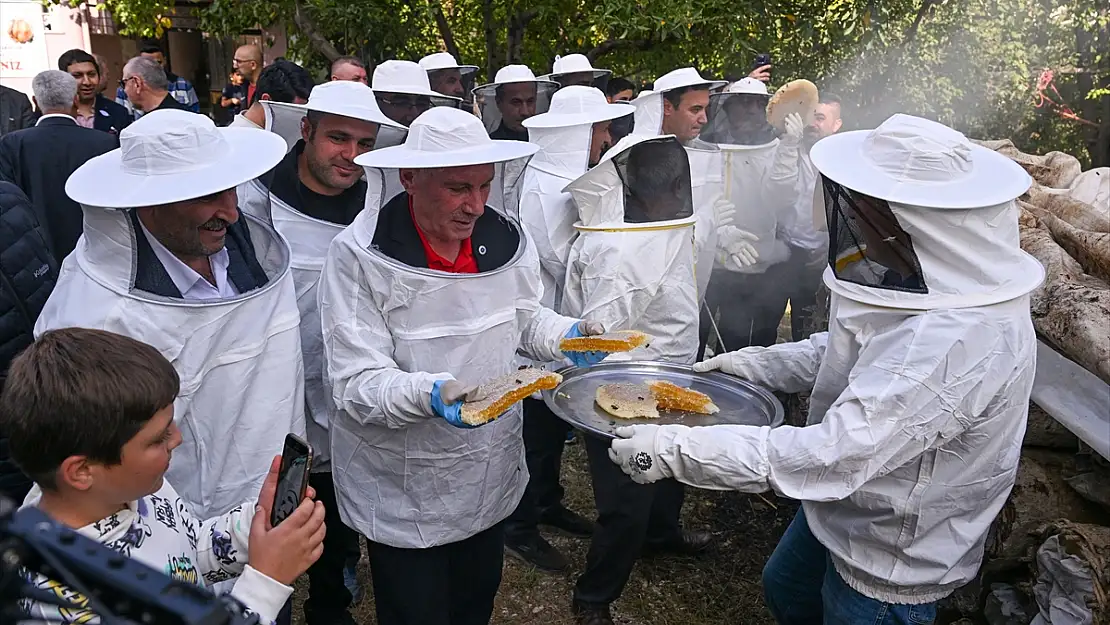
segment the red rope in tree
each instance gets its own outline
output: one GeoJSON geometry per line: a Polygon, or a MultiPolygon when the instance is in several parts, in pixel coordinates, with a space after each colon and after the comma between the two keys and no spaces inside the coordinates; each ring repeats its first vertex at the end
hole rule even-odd
{"type": "Polygon", "coordinates": [[[1050,69],[1043,69],[1037,80],[1034,108],[1045,108],[1050,104],[1056,114],[1063,118],[1096,127],[1095,123],[1079,117],[1071,108],[1064,103],[1063,98],[1054,84],[1054,72],[1050,69]],[[1059,101],[1055,100],[1044,92],[1050,89],[1059,101]]]}

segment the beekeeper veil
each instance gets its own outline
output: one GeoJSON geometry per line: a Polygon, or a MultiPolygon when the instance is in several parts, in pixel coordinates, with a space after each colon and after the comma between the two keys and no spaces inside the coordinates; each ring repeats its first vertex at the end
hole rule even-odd
{"type": "Polygon", "coordinates": [[[591,86],[599,89],[604,93],[612,72],[607,69],[598,69],[594,68],[587,57],[581,54],[572,54],[563,56],[556,56],[551,73],[543,78],[557,82],[560,88],[571,86],[591,86]]]}
{"type": "Polygon", "coordinates": [[[830,289],[852,300],[890,308],[915,309],[956,308],[990,305],[1025,295],[1042,282],[1044,271],[1040,263],[1020,249],[1015,198],[1026,191],[1032,180],[1008,158],[971,143],[961,133],[935,122],[899,113],[874,130],[843,133],[819,141],[810,156],[821,174],[820,197],[830,238],[829,264],[824,280],[830,289]]]}
{"type": "Polygon", "coordinates": [[[87,161],[68,178],[65,192],[84,209],[83,234],[75,251],[64,262],[55,289],[36,323],[36,333],[63,327],[90,327],[121,333],[154,346],[173,364],[181,379],[181,391],[173,406],[184,441],[171,462],[168,477],[185,500],[206,518],[256,496],[272,456],[288,432],[304,433],[303,372],[289,247],[265,219],[242,212],[234,222],[196,224],[182,217],[182,206],[204,207],[236,197],[236,187],[272,169],[285,154],[285,142],[274,133],[248,128],[217,128],[209,118],[174,109],[149,113],[120,133],[121,148],[87,161]],[[225,232],[219,254],[228,260],[227,283],[237,295],[200,299],[186,298],[195,284],[179,271],[169,247],[207,245],[204,231],[225,232]],[[146,227],[172,234],[157,236],[146,227]]]}
{"type": "Polygon", "coordinates": [[[440,52],[423,57],[418,63],[427,73],[431,89],[441,94],[463,99],[463,109],[471,110],[472,100],[471,92],[474,85],[476,75],[479,67],[471,65],[459,65],[457,61],[450,53],[440,52]]]}
{"type": "Polygon", "coordinates": [[[720,93],[711,93],[706,125],[702,129],[700,137],[704,141],[724,145],[755,146],[768,144],[775,139],[774,130],[766,119],[766,107],[770,96],[764,83],[749,77],[731,84],[720,93]]]}
{"type": "Polygon", "coordinates": [[[707,88],[712,92],[727,85],[727,81],[716,81],[703,78],[695,68],[688,67],[674,70],[662,76],[655,81],[653,90],[643,92],[632,103],[637,107],[634,124],[634,132],[638,134],[659,134],[663,133],[664,107],[664,94],[672,90],[694,87],[702,87],[707,88]]]}
{"type": "Polygon", "coordinates": [[[488,132],[493,139],[527,140],[528,134],[523,125],[524,120],[549,111],[552,95],[558,88],[558,84],[551,81],[537,78],[529,68],[523,65],[510,65],[499,69],[493,82],[477,87],[473,93],[481,117],[488,132]]]}
{"type": "Polygon", "coordinates": [[[442,106],[456,108],[461,106],[462,98],[446,96],[431,89],[428,74],[419,64],[409,61],[389,60],[378,65],[374,70],[371,87],[377,99],[379,107],[386,116],[403,126],[407,127],[422,113],[434,107],[442,106]]]}
{"type": "Polygon", "coordinates": [[[600,322],[612,329],[639,329],[656,337],[649,351],[641,357],[686,363],[694,361],[698,345],[698,301],[695,276],[694,224],[690,164],[684,148],[672,135],[653,137],[633,134],[621,140],[603,157],[601,163],[566,187],[578,206],[580,222],[574,226],[580,233],[572,251],[565,289],[564,313],[600,322]]]}

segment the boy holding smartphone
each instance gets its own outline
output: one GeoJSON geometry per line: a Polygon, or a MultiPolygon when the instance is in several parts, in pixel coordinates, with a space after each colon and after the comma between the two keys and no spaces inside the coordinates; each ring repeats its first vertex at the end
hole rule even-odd
{"type": "MultiPolygon", "coordinates": [[[[176,579],[204,586],[239,577],[230,593],[267,623],[272,622],[291,594],[291,584],[320,556],[325,529],[323,505],[311,500],[313,492],[277,527],[271,526],[270,515],[278,480],[279,458],[274,459],[256,502],[247,502],[224,515],[206,520],[196,519],[189,507],[163,477],[182,436],[174,420],[173,402],[179,391],[179,378],[173,366],[153,347],[124,336],[93,329],[68,328],[46,332],[13,361],[0,401],[0,428],[9,434],[13,459],[35,483],[24,505],[34,505],[64,525],[176,579]]],[[[89,612],[34,603],[25,607],[32,618],[52,621],[91,623],[99,621],[89,612]]],[[[36,575],[33,584],[81,607],[88,600],[54,581],[36,575]]]]}

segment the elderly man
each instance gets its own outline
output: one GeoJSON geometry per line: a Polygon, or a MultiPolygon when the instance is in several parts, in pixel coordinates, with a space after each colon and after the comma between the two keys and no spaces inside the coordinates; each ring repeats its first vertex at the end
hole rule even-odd
{"type": "MultiPolygon", "coordinates": [[[[569,252],[578,233],[573,227],[578,218],[578,210],[565,187],[599,162],[601,156],[611,145],[609,127],[613,119],[632,114],[634,110],[630,105],[609,104],[603,94],[595,88],[575,86],[562,89],[553,95],[550,111],[524,120],[531,142],[541,147],[528,163],[521,189],[521,221],[537,248],[544,290],[543,305],[560,312],[569,252]]],[[[559,483],[562,452],[570,426],[553,414],[542,400],[526,399],[524,403],[524,440],[530,477],[523,499],[506,524],[506,552],[546,572],[561,572],[569,566],[566,557],[540,535],[538,525],[544,525],[579,538],[587,538],[592,534],[593,524],[565,507],[562,502],[563,490],[559,483]]],[[[563,363],[543,363],[556,370],[563,363]]]]}
{"type": "Polygon", "coordinates": [[[68,73],[78,81],[78,93],[76,121],[79,126],[117,134],[133,120],[125,107],[104,97],[100,92],[100,86],[104,69],[93,55],[79,49],[74,49],[62,54],[58,61],[58,69],[68,73]]]}
{"type": "Polygon", "coordinates": [[[798,342],[725,354],[695,366],[696,371],[719,370],[786,393],[812,389],[806,428],[639,426],[617,429],[610,458],[642,484],[671,477],[696,487],[747,492],[774,491],[803,505],[764,568],[763,587],[768,606],[779,624],[932,623],[936,615],[935,603],[976,577],[990,526],[1014,486],[1034,376],[1037,342],[1029,311],[1029,294],[1043,281],[1043,266],[1019,248],[1016,198],[1030,187],[1030,177],[1009,159],[974,144],[953,129],[916,117],[896,114],[875,130],[853,132],[820,140],[810,153],[818,172],[830,252],[823,280],[832,293],[830,329],[798,342]]]}
{"type": "Polygon", "coordinates": [[[333,61],[330,72],[330,81],[346,81],[359,82],[365,85],[369,84],[365,65],[362,60],[354,56],[342,56],[333,61]]]}
{"type": "Polygon", "coordinates": [[[417,64],[411,61],[389,60],[376,66],[373,76],[372,85],[380,109],[393,121],[407,128],[420,114],[435,106],[449,106],[457,108],[461,102],[461,98],[443,95],[431,89],[427,72],[417,64]]]}
{"type": "Polygon", "coordinates": [[[368,207],[331,242],[319,289],[326,376],[337,411],[330,424],[334,478],[343,520],[367,536],[378,621],[382,625],[481,625],[489,622],[501,577],[504,521],[520,501],[527,479],[518,406],[480,428],[467,428],[459,414],[468,387],[513,372],[516,352],[541,361],[561,360],[560,339],[602,330],[542,308],[539,260],[514,220],[512,207],[493,208],[485,203],[501,182],[496,172],[500,165],[532,155],[537,148],[529,143],[490,140],[479,119],[458,109],[436,107],[413,121],[405,144],[373,151],[356,159],[367,168],[368,207]],[[400,181],[403,191],[390,199],[386,190],[387,176],[400,181]]]}
{"type": "Polygon", "coordinates": [[[233,69],[239,72],[249,83],[247,97],[248,102],[253,103],[255,99],[255,91],[264,68],[263,54],[259,46],[252,44],[247,44],[238,47],[234,53],[232,63],[233,69]]]}
{"type": "MultiPolygon", "coordinates": [[[[373,93],[366,85],[350,81],[336,81],[317,86],[305,106],[286,105],[302,115],[298,118],[282,115],[281,119],[297,119],[301,139],[269,174],[255,179],[243,191],[252,210],[269,210],[275,229],[286,237],[292,247],[293,271],[301,317],[301,337],[305,368],[305,384],[308,438],[315,452],[310,482],[327,513],[328,532],[322,557],[308,570],[309,594],[304,604],[306,625],[354,624],[348,609],[355,594],[346,587],[344,573],[346,562],[360,558],[358,534],[343,524],[339,514],[329,461],[328,420],[330,407],[323,383],[323,350],[317,287],[329,242],[361,212],[366,202],[367,183],[363,178],[363,170],[353,160],[374,147],[380,126],[401,127],[385,117],[378,108],[373,93]]],[[[286,134],[276,126],[272,131],[286,134]]]]}
{"type": "Polygon", "coordinates": [[[258,492],[273,455],[281,450],[286,433],[304,434],[304,385],[296,299],[287,244],[264,222],[239,213],[236,186],[265,173],[284,156],[284,142],[269,132],[247,129],[217,129],[209,118],[177,109],[148,114],[120,133],[121,148],[86,162],[66,182],[66,193],[83,207],[86,231],[76,249],[63,263],[57,285],[36,325],[36,335],[51,329],[74,326],[102,329],[127,335],[157,347],[173,364],[181,379],[181,389],[173,413],[185,439],[171,461],[168,478],[200,517],[209,517],[225,512],[258,492]]]}
{"type": "Polygon", "coordinates": [[[80,127],[74,118],[78,84],[69,74],[59,70],[47,70],[37,75],[32,82],[36,102],[43,114],[34,127],[0,136],[0,178],[18,186],[32,202],[37,220],[44,229],[49,248],[59,262],[73,251],[82,232],[82,216],[80,206],[64,194],[64,184],[71,174],[86,161],[117,148],[117,139],[112,135],[80,127]]]}
{"type": "Polygon", "coordinates": [[[309,97],[314,85],[311,75],[302,67],[290,61],[279,59],[262,71],[254,88],[253,96],[248,109],[236,116],[229,126],[260,129],[267,129],[267,116],[262,103],[266,101],[282,103],[304,104],[309,97]]]}
{"type": "Polygon", "coordinates": [[[141,49],[140,56],[155,61],[165,72],[169,84],[168,93],[188,110],[195,113],[200,113],[199,100],[192,84],[184,78],[175,74],[169,69],[165,55],[161,47],[155,44],[148,44],[141,49]]]}
{"type": "Polygon", "coordinates": [[[430,84],[432,90],[448,96],[466,99],[470,94],[471,90],[478,67],[471,65],[459,65],[457,61],[449,52],[440,52],[423,57],[418,64],[427,71],[430,84]]]}
{"type": "Polygon", "coordinates": [[[145,114],[161,109],[190,111],[190,108],[173,97],[169,91],[170,84],[163,68],[154,60],[141,56],[130,59],[125,65],[122,74],[121,84],[127,99],[137,111],[145,114]]]}
{"type": "Polygon", "coordinates": [[[558,84],[550,80],[537,79],[531,70],[523,65],[508,65],[498,71],[493,82],[477,87],[474,91],[474,95],[479,104],[481,116],[491,137],[496,140],[505,140],[528,141],[528,132],[522,123],[528,118],[547,111],[551,100],[551,96],[558,88],[558,84]]]}

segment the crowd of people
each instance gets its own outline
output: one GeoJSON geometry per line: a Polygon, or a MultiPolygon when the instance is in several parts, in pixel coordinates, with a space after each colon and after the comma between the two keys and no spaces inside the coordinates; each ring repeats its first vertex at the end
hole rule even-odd
{"type": "MultiPolygon", "coordinates": [[[[491,620],[505,553],[545,572],[566,572],[569,559],[544,538],[541,528],[591,541],[569,604],[580,625],[605,625],[642,554],[698,556],[712,547],[712,534],[682,525],[684,487],[779,493],[803,504],[763,572],[766,605],[780,624],[929,623],[938,601],[975,577],[988,528],[1014,483],[1036,350],[1027,297],[1044,273],[1018,246],[1015,202],[1031,182],[1019,167],[936,122],[897,114],[874,130],[841,133],[840,102],[826,92],[810,118],[793,112],[778,130],[768,123],[768,67],[732,83],[708,79],[691,67],[674,69],[643,90],[576,53],[556,58],[549,74],[510,64],[478,86],[477,69],[443,53],[367,66],[355,56],[336,59],[324,84],[287,59],[265,66],[257,46],[236,50],[234,84],[220,101],[237,112],[225,129],[197,112],[195,94],[153,47],[126,63],[115,102],[102,95],[102,63],[82,50],[69,51],[32,82],[38,122],[0,137],[3,392],[0,396],[0,487],[4,494],[177,579],[228,591],[267,622],[289,623],[293,581],[307,572],[306,625],[353,624],[350,607],[362,591],[353,570],[365,545],[380,625],[485,625],[491,620]],[[480,384],[528,365],[550,369],[595,366],[606,354],[560,351],[562,340],[632,329],[654,336],[650,346],[607,358],[661,361],[731,375],[783,392],[811,391],[807,427],[636,425],[616,429],[614,440],[582,434],[594,490],[595,519],[566,508],[559,476],[570,425],[532,397],[479,428],[462,421],[461,408],[480,384]],[[275,527],[270,517],[283,441],[288,433],[305,436],[315,450],[309,490],[297,511],[275,527]],[[821,284],[831,293],[828,332],[806,333],[821,284]],[[789,303],[794,341],[775,344],[789,303]],[[953,227],[976,245],[949,246],[944,232],[953,227]]],[[[39,575],[30,581],[75,603],[67,609],[28,601],[33,617],[91,623],[86,599],[39,575]]]]}

